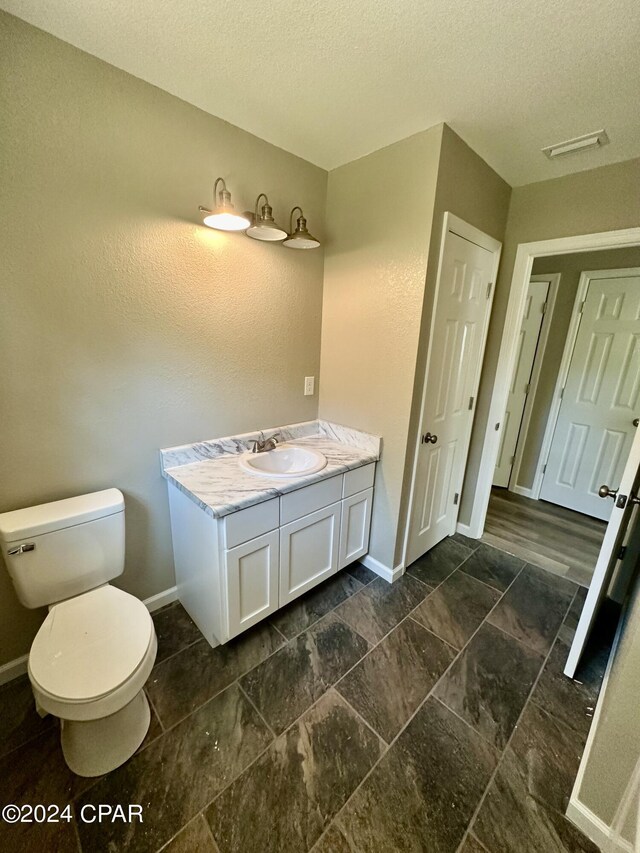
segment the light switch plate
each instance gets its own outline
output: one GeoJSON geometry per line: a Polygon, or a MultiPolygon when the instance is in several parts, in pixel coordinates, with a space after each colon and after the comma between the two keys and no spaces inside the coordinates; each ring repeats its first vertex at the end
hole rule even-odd
{"type": "Polygon", "coordinates": [[[312,377],[305,377],[304,386],[304,395],[306,396],[313,395],[314,393],[315,377],[311,376],[312,377]]]}

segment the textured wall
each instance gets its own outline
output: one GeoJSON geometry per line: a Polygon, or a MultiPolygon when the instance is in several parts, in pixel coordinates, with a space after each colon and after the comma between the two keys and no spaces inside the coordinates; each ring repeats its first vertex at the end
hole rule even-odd
{"type": "Polygon", "coordinates": [[[417,351],[442,129],[441,125],[330,172],[327,205],[328,236],[324,284],[320,416],[383,435],[383,455],[378,469],[373,510],[370,554],[390,569],[393,563],[417,351]]]}
{"type": "MultiPolygon", "coordinates": [[[[223,173],[239,207],[252,206],[258,192],[266,191],[281,222],[294,204],[303,205],[312,231],[322,236],[327,173],[7,15],[0,12],[0,112],[2,119],[0,186],[4,216],[0,236],[0,410],[3,414],[0,447],[0,511],[117,485],[126,493],[127,559],[121,586],[144,598],[174,584],[166,486],[159,476],[158,447],[316,417],[317,398],[302,396],[304,375],[318,375],[324,251],[298,252],[207,229],[198,224],[197,205],[210,203],[213,179],[223,173]]],[[[5,571],[0,568],[0,663],[25,653],[42,614],[25,611],[15,598],[5,571]]]]}
{"type": "Polygon", "coordinates": [[[460,521],[467,523],[470,518],[494,381],[517,247],[521,243],[632,227],[640,225],[640,158],[551,180],[514,188],[512,193],[500,270],[498,277],[470,452],[461,504],[460,521]]]}
{"type": "Polygon", "coordinates": [[[561,273],[561,279],[550,328],[550,332],[543,360],[520,470],[518,484],[526,488],[531,488],[534,482],[538,459],[552,401],[581,273],[585,270],[640,267],[640,248],[582,253],[535,259],[532,273],[561,273]]]}
{"type": "Polygon", "coordinates": [[[410,496],[411,478],[421,419],[421,405],[428,344],[445,212],[450,212],[499,241],[503,241],[507,218],[511,187],[445,123],[443,131],[433,218],[419,348],[415,376],[413,402],[406,457],[398,538],[396,544],[396,562],[400,561],[404,546],[404,532],[410,496]]]}

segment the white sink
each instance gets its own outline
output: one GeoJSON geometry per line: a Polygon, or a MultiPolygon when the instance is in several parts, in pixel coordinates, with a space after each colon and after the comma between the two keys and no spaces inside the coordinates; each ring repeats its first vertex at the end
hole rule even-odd
{"type": "Polygon", "coordinates": [[[308,448],[293,446],[281,445],[272,450],[259,453],[250,452],[242,454],[239,458],[239,463],[242,468],[252,474],[260,476],[282,478],[293,477],[315,473],[323,469],[327,464],[327,459],[322,453],[308,448]]]}

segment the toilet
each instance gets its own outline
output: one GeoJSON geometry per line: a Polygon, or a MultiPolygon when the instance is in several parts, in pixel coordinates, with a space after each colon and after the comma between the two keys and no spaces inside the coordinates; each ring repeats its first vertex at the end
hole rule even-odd
{"type": "Polygon", "coordinates": [[[48,605],[49,611],[30,648],[28,674],[39,713],[60,717],[62,750],[69,768],[79,776],[92,777],[111,771],[131,757],[143,741],[149,727],[150,711],[143,687],[152,670],[158,648],[151,614],[140,600],[108,583],[123,573],[125,536],[124,497],[117,488],[0,514],[0,546],[18,598],[28,609],[48,605]]]}

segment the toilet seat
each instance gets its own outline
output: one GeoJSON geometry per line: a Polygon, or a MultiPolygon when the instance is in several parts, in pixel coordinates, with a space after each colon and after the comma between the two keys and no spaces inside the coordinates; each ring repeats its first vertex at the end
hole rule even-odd
{"type": "Polygon", "coordinates": [[[29,676],[37,699],[45,710],[70,719],[91,719],[105,713],[104,709],[120,704],[131,693],[140,690],[153,665],[157,646],[153,622],[147,608],[139,599],[108,584],[53,606],[35,638],[29,656],[29,676]],[[66,714],[60,714],[60,706],[65,706],[66,714]]]}

